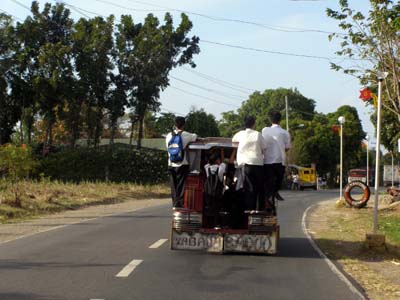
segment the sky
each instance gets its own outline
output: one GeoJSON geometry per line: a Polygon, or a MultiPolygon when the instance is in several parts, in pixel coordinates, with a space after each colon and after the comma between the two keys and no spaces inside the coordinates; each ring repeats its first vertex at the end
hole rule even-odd
{"type": "MultiPolygon", "coordinates": [[[[365,132],[374,137],[374,128],[370,120],[371,109],[366,107],[359,98],[359,92],[362,87],[355,78],[330,69],[329,60],[245,50],[208,43],[213,42],[265,50],[275,52],[324,57],[337,57],[334,52],[340,49],[338,41],[330,42],[327,33],[313,32],[305,32],[301,29],[312,29],[331,32],[339,32],[337,22],[326,17],[326,8],[338,9],[338,0],[303,1],[297,0],[136,0],[65,0],[64,3],[70,7],[73,18],[92,17],[96,14],[107,16],[113,13],[117,18],[122,14],[131,14],[136,22],[141,22],[148,13],[153,13],[161,19],[166,11],[171,11],[177,26],[180,20],[179,10],[191,12],[189,17],[193,23],[193,28],[190,34],[200,37],[201,54],[195,56],[194,60],[197,66],[194,72],[187,66],[174,69],[171,73],[170,86],[161,95],[162,111],[185,115],[194,107],[214,114],[218,120],[222,112],[236,110],[248,97],[253,91],[280,88],[297,88],[300,93],[316,101],[316,111],[324,113],[334,112],[342,105],[350,105],[356,107],[365,132]],[[259,23],[266,26],[257,26],[243,22],[218,21],[201,15],[259,23]],[[211,77],[234,85],[229,88],[215,83],[214,79],[210,80],[206,79],[211,77]]],[[[0,0],[0,9],[7,12],[17,18],[23,19],[30,13],[25,7],[30,7],[31,0],[0,0]]],[[[369,0],[349,0],[350,7],[366,12],[369,7],[369,0]]],[[[46,1],[38,1],[42,5],[46,1]]]]}

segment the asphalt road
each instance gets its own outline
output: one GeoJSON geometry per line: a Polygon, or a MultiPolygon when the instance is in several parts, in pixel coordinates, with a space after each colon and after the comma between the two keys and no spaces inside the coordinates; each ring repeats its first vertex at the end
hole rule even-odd
{"type": "Polygon", "coordinates": [[[222,299],[230,300],[243,299],[308,299],[338,300],[359,299],[331,270],[326,263],[311,246],[301,229],[301,219],[306,208],[314,203],[337,196],[337,192],[324,191],[282,192],[287,201],[279,202],[279,222],[281,226],[281,236],[279,253],[274,256],[248,255],[221,255],[182,251],[170,251],[168,241],[164,242],[169,236],[171,217],[170,207],[164,206],[123,214],[101,218],[53,230],[0,245],[0,300],[39,300],[68,299],[75,300],[86,299],[122,300],[151,299],[173,300],[222,299]]]}

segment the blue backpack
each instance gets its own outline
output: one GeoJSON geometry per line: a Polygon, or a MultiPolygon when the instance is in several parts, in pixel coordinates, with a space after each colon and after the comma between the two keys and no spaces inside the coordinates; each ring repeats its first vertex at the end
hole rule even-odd
{"type": "Polygon", "coordinates": [[[176,132],[171,132],[172,136],[169,142],[168,143],[168,148],[169,158],[171,162],[176,163],[182,162],[184,158],[184,151],[182,139],[181,132],[175,133],[176,132]]]}

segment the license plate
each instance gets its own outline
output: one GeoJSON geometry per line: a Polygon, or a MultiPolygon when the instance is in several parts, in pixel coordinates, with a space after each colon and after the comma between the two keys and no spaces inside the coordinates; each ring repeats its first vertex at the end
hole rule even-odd
{"type": "Polygon", "coordinates": [[[204,250],[210,252],[223,252],[223,247],[224,239],[222,234],[206,234],[195,232],[197,233],[183,232],[179,232],[173,229],[172,231],[171,248],[177,250],[204,250]]]}
{"type": "Polygon", "coordinates": [[[265,253],[276,254],[276,234],[275,232],[271,234],[247,234],[243,235],[237,234],[228,234],[224,236],[224,251],[231,252],[238,252],[261,253],[265,253]]]}

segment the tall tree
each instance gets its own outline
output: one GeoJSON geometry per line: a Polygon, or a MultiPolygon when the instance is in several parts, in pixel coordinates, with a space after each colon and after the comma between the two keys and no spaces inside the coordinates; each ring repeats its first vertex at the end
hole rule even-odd
{"type": "MultiPolygon", "coordinates": [[[[74,55],[76,68],[83,88],[84,95],[86,102],[87,116],[86,120],[89,131],[88,140],[93,140],[95,146],[99,145],[99,141],[102,130],[102,120],[103,118],[110,87],[112,83],[110,77],[110,73],[113,67],[112,61],[113,39],[113,25],[114,17],[110,16],[106,20],[100,16],[89,20],[82,18],[75,24],[74,41],[74,55]],[[94,115],[94,124],[91,124],[91,119],[90,114],[94,115]]],[[[116,99],[114,93],[112,100],[116,99]]]]}
{"type": "Polygon", "coordinates": [[[186,122],[185,129],[191,132],[195,133],[199,136],[204,137],[217,137],[221,135],[218,128],[218,124],[216,120],[214,115],[205,112],[204,109],[197,110],[193,108],[186,117],[186,122]]]}
{"type": "Polygon", "coordinates": [[[192,24],[187,15],[181,14],[181,23],[175,30],[172,17],[169,13],[166,13],[164,19],[164,25],[160,25],[159,21],[154,15],[150,14],[147,16],[143,24],[134,24],[131,16],[122,16],[118,29],[116,40],[118,55],[118,64],[119,71],[125,78],[130,88],[128,92],[129,104],[133,109],[138,118],[139,127],[138,132],[137,147],[141,148],[141,141],[143,137],[143,132],[144,118],[147,111],[157,111],[160,105],[159,98],[160,92],[168,86],[169,82],[168,74],[174,68],[181,65],[189,64],[194,68],[193,56],[200,51],[198,46],[199,38],[195,36],[191,38],[187,37],[192,28],[192,24]]]}
{"type": "Polygon", "coordinates": [[[34,79],[35,87],[39,92],[39,108],[46,124],[46,136],[44,145],[52,145],[52,137],[53,127],[57,120],[57,115],[64,108],[65,100],[72,89],[73,83],[72,50],[72,41],[71,34],[73,21],[70,17],[70,11],[65,8],[63,4],[58,3],[53,6],[49,3],[46,3],[42,12],[39,11],[39,6],[38,2],[34,1],[31,8],[33,16],[33,20],[38,24],[39,28],[44,34],[40,42],[41,46],[38,58],[38,71],[34,79]]]}
{"type": "Polygon", "coordinates": [[[12,23],[12,18],[4,14],[0,14],[0,145],[11,141],[11,136],[14,130],[14,127],[20,118],[21,116],[21,108],[18,99],[10,96],[9,92],[11,77],[12,79],[11,69],[14,63],[15,57],[14,57],[17,47],[14,43],[15,41],[15,29],[12,23]]]}
{"type": "Polygon", "coordinates": [[[223,112],[222,115],[222,119],[218,122],[218,126],[221,136],[226,137],[233,137],[233,135],[241,129],[243,128],[243,122],[237,113],[233,111],[229,111],[227,112],[223,112]]]}
{"type": "Polygon", "coordinates": [[[389,0],[370,0],[370,9],[367,15],[350,8],[347,0],[339,0],[340,10],[327,9],[327,15],[339,22],[339,26],[346,34],[338,33],[330,35],[330,39],[336,38],[341,41],[341,50],[337,51],[338,55],[348,58],[343,64],[331,64],[333,69],[355,76],[360,79],[361,84],[366,85],[376,86],[378,77],[380,72],[388,72],[389,76],[384,80],[383,85],[386,92],[383,98],[383,104],[385,108],[395,114],[400,122],[400,37],[399,33],[400,27],[400,3],[389,0]]]}

